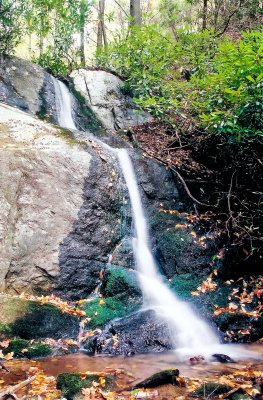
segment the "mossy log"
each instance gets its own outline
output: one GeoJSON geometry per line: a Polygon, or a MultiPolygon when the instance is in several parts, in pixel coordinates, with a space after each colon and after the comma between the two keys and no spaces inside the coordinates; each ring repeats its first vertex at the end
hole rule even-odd
{"type": "Polygon", "coordinates": [[[140,388],[151,388],[167,384],[170,384],[177,385],[177,378],[179,375],[179,370],[177,369],[168,369],[163,371],[162,371],[152,375],[148,378],[138,383],[134,386],[133,385],[132,390],[140,388]]]}

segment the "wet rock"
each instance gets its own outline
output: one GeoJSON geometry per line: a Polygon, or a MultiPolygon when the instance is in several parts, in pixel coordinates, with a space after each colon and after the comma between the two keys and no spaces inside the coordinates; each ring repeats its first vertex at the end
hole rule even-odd
{"type": "Polygon", "coordinates": [[[244,389],[240,388],[239,388],[228,396],[227,395],[226,399],[233,400],[248,400],[252,398],[244,389]]]}
{"type": "Polygon", "coordinates": [[[177,369],[168,369],[163,371],[162,371],[155,374],[133,386],[133,389],[142,388],[152,388],[163,385],[168,384],[176,385],[177,383],[177,378],[179,375],[179,370],[177,369]]]}
{"type": "Polygon", "coordinates": [[[150,115],[144,112],[140,111],[131,98],[125,95],[120,91],[124,83],[120,78],[110,73],[104,71],[100,71],[79,69],[72,72],[71,77],[74,83],[75,89],[85,98],[87,106],[96,114],[97,118],[101,121],[105,128],[112,130],[116,130],[128,128],[132,126],[141,124],[151,119],[150,115]]]}
{"type": "Polygon", "coordinates": [[[147,310],[143,311],[140,311],[127,317],[113,321],[104,328],[101,334],[95,335],[87,344],[88,348],[93,348],[95,352],[99,354],[130,355],[154,352],[161,352],[172,348],[172,341],[169,329],[167,325],[157,317],[156,313],[152,310],[147,310]]]}
{"type": "Polygon", "coordinates": [[[216,361],[218,361],[222,363],[234,363],[235,361],[230,357],[224,354],[213,354],[212,357],[214,357],[216,361]]]}
{"type": "Polygon", "coordinates": [[[100,283],[100,273],[105,267],[107,263],[109,255],[121,238],[121,208],[122,204],[121,193],[119,190],[119,175],[115,165],[111,159],[106,153],[104,159],[100,158],[97,153],[93,152],[89,172],[85,180],[83,190],[83,202],[79,210],[78,215],[72,226],[71,233],[60,243],[59,266],[59,273],[57,277],[55,292],[60,296],[66,297],[73,300],[86,297],[93,292],[100,283]]]}
{"type": "Polygon", "coordinates": [[[214,321],[222,332],[231,332],[231,335],[225,335],[225,340],[231,342],[251,342],[255,341],[259,339],[263,336],[263,316],[255,317],[236,312],[234,313],[225,313],[218,316],[214,319],[214,321]]]}
{"type": "Polygon", "coordinates": [[[204,383],[199,388],[194,391],[190,393],[190,397],[207,399],[208,398],[213,398],[226,393],[230,391],[233,387],[224,384],[216,383],[204,383]]]}

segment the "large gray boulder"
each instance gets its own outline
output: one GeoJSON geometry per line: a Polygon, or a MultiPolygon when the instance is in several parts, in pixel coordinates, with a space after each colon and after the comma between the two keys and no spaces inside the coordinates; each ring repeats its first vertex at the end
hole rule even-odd
{"type": "Polygon", "coordinates": [[[14,106],[35,115],[43,115],[56,117],[55,96],[54,86],[51,77],[43,68],[28,61],[12,56],[6,56],[1,58],[0,67],[0,101],[4,102],[9,105],[14,106]]]}
{"type": "Polygon", "coordinates": [[[85,146],[78,143],[65,134],[64,130],[58,129],[23,112],[0,103],[0,171],[0,290],[5,290],[11,293],[25,291],[49,293],[58,285],[60,294],[71,296],[69,289],[71,285],[76,297],[94,290],[98,282],[100,270],[107,260],[107,255],[119,239],[118,174],[110,156],[104,153],[101,147],[91,141],[85,146]]]}
{"type": "Polygon", "coordinates": [[[103,124],[106,129],[112,130],[127,129],[130,127],[141,124],[150,120],[151,116],[148,114],[138,109],[138,108],[129,96],[124,95],[121,90],[124,83],[119,77],[108,72],[100,70],[90,70],[80,69],[72,72],[71,77],[73,80],[75,88],[84,98],[87,106],[91,108],[94,113],[103,124]]]}

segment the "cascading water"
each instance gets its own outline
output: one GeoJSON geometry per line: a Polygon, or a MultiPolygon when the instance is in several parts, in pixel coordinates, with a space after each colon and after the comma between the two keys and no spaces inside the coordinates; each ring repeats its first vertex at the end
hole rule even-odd
{"type": "Polygon", "coordinates": [[[185,303],[179,300],[171,291],[165,283],[159,273],[153,256],[149,247],[148,240],[147,225],[142,205],[140,194],[132,164],[128,154],[125,149],[118,150],[118,156],[120,164],[129,192],[133,214],[136,235],[133,241],[134,252],[140,281],[145,299],[145,305],[150,308],[155,309],[160,316],[167,321],[173,333],[175,347],[182,350],[187,349],[193,354],[198,354],[208,347],[213,347],[219,345],[219,341],[216,335],[208,325],[198,317],[194,311],[185,303]]]}
{"type": "Polygon", "coordinates": [[[58,123],[61,127],[74,130],[78,130],[74,122],[72,115],[72,106],[71,95],[68,89],[64,83],[57,79],[53,77],[52,78],[55,90],[55,98],[57,114],[58,123]]]}

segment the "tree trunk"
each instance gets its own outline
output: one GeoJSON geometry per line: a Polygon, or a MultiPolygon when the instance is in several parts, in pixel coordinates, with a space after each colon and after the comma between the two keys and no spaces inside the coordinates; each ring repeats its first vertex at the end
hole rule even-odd
{"type": "MultiPolygon", "coordinates": [[[[106,36],[105,31],[104,17],[105,11],[105,0],[99,0],[99,13],[98,17],[99,19],[98,24],[97,43],[97,49],[102,46],[103,42],[103,36],[106,36]]],[[[105,37],[104,39],[104,44],[105,42],[105,37]]]]}
{"type": "Polygon", "coordinates": [[[83,24],[80,31],[80,61],[82,66],[85,66],[85,25],[83,24]]]}
{"type": "Polygon", "coordinates": [[[140,0],[130,0],[130,15],[132,19],[131,24],[132,26],[137,25],[141,26],[141,15],[140,0]]]}
{"type": "Polygon", "coordinates": [[[208,0],[203,0],[203,10],[202,25],[202,30],[205,30],[207,27],[207,20],[208,4],[208,0]]]}
{"type": "Polygon", "coordinates": [[[39,40],[39,44],[40,56],[44,55],[43,54],[44,48],[44,18],[45,17],[41,16],[40,21],[40,25],[39,40]]]}
{"type": "Polygon", "coordinates": [[[28,49],[29,55],[30,61],[32,57],[32,34],[30,31],[29,36],[28,49]]]}

